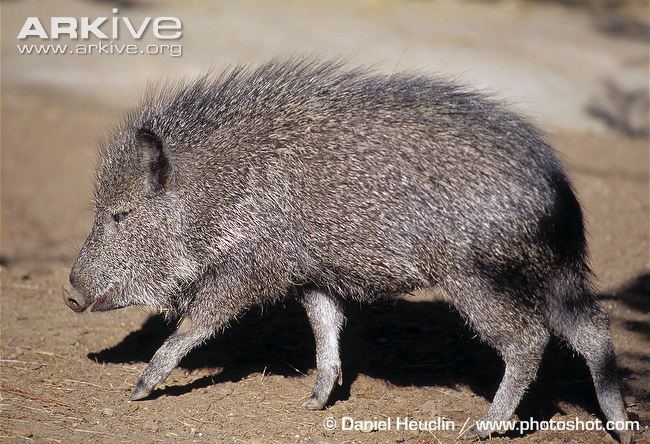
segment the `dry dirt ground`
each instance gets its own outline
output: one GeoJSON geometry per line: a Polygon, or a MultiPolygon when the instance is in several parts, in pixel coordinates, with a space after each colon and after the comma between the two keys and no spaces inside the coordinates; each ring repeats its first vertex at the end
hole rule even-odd
{"type": "MultiPolygon", "coordinates": [[[[33,69],[50,70],[31,59],[24,75],[11,70],[3,57],[2,133],[2,227],[0,340],[0,440],[34,440],[39,442],[246,441],[275,442],[454,442],[459,431],[374,431],[369,433],[326,430],[322,422],[328,418],[380,419],[399,416],[425,420],[441,416],[461,425],[469,418],[477,419],[487,408],[504,370],[495,352],[480,343],[452,309],[438,302],[396,301],[369,307],[350,306],[342,340],[343,382],[326,410],[312,413],[300,407],[314,380],[314,343],[304,313],[294,302],[250,312],[224,334],[191,353],[147,401],[126,402],[139,372],[172,329],[157,316],[136,308],[101,314],[76,315],[62,304],[61,287],[67,283],[67,273],[92,219],[91,186],[94,141],[125,106],[105,98],[112,91],[125,96],[113,82],[95,95],[77,92],[64,82],[35,81],[33,69]]],[[[581,123],[590,119],[576,111],[569,127],[561,119],[541,121],[552,143],[563,154],[583,203],[588,221],[594,269],[602,302],[610,315],[625,399],[631,419],[639,419],[642,428],[650,425],[650,269],[648,259],[648,141],[628,138],[581,123]]],[[[590,378],[583,360],[559,343],[550,344],[537,380],[516,412],[520,418],[589,420],[601,417],[590,378]]],[[[537,442],[612,442],[612,437],[601,431],[562,432],[539,431],[522,436],[512,434],[494,439],[537,442]]],[[[3,3],[3,17],[28,15],[18,1],[3,3]]],[[[649,442],[648,431],[638,435],[639,442],[649,442]]],[[[136,80],[128,87],[135,91],[143,84],[136,80]]],[[[252,48],[245,58],[258,56],[252,48]]],[[[462,41],[464,47],[481,43],[462,41]]]]}

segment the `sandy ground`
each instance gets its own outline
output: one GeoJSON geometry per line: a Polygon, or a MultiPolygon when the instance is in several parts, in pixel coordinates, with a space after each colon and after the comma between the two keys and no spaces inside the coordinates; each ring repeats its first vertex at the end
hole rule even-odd
{"type": "MultiPolygon", "coordinates": [[[[71,56],[17,56],[15,36],[26,15],[33,15],[35,2],[2,2],[2,226],[0,332],[0,439],[48,442],[89,441],[261,441],[454,442],[459,431],[375,431],[371,433],[330,431],[322,425],[326,417],[367,419],[403,416],[424,420],[442,416],[460,425],[485,413],[504,369],[497,355],[475,338],[452,309],[437,302],[398,301],[371,307],[350,307],[342,344],[344,380],[326,411],[308,412],[299,407],[314,381],[314,345],[305,316],[295,304],[252,311],[226,333],[190,354],[148,401],[126,402],[139,372],[171,330],[161,319],[137,308],[102,314],[75,315],[62,304],[61,287],[92,220],[92,169],[95,142],[149,78],[197,71],[241,61],[261,61],[272,55],[308,52],[328,55],[347,54],[385,70],[412,68],[440,71],[496,91],[537,120],[566,161],[585,208],[589,226],[593,263],[602,302],[610,315],[628,412],[644,426],[650,425],[650,295],[648,165],[648,141],[615,134],[585,111],[608,77],[630,89],[647,84],[647,44],[600,33],[586,14],[558,7],[522,7],[513,2],[490,3],[428,2],[300,3],[213,3],[204,11],[197,2],[163,4],[157,10],[148,2],[121,10],[130,16],[177,15],[183,18],[185,54],[181,58],[106,56],[82,58],[71,56]]],[[[555,342],[548,349],[538,381],[533,385],[517,413],[520,418],[589,420],[601,417],[585,362],[555,342]]],[[[606,432],[534,432],[521,437],[514,434],[501,438],[535,442],[612,442],[606,432]]],[[[106,15],[106,8],[98,2],[39,2],[38,15],[106,15]]],[[[639,442],[649,442],[648,432],[639,435],[639,442]]]]}

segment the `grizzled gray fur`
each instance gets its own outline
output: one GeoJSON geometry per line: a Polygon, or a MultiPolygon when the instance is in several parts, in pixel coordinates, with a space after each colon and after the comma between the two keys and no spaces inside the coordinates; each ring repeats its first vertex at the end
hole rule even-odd
{"type": "MultiPolygon", "coordinates": [[[[168,338],[144,370],[130,399],[146,398],[157,384],[162,383],[185,354],[217,333],[248,308],[296,296],[303,303],[317,342],[317,373],[314,391],[305,408],[322,409],[341,374],[339,339],[346,301],[365,302],[437,286],[486,342],[498,350],[506,364],[504,376],[485,419],[498,421],[510,418],[536,373],[550,334],[560,336],[584,356],[591,371],[600,405],[607,420],[627,420],[617,380],[607,315],[593,296],[581,209],[559,159],[533,126],[495,101],[457,85],[421,74],[380,74],[364,69],[347,69],[342,63],[295,60],[269,62],[257,68],[238,67],[216,76],[151,90],[101,146],[97,171],[94,225],[70,274],[71,292],[65,301],[74,311],[104,311],[132,305],[152,306],[191,323],[168,338]]],[[[618,433],[623,442],[632,441],[632,432],[618,433]]]]}

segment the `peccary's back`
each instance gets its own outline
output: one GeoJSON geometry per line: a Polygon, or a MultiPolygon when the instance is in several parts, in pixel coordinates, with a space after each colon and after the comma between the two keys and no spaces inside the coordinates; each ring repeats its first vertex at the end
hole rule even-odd
{"type": "Polygon", "coordinates": [[[382,75],[363,70],[345,70],[340,64],[291,61],[270,63],[252,71],[236,70],[215,80],[206,79],[150,97],[134,119],[137,126],[149,128],[161,135],[177,165],[180,186],[186,189],[197,219],[207,226],[220,227],[221,238],[244,239],[290,264],[298,280],[320,279],[324,285],[348,291],[386,293],[424,287],[449,274],[459,274],[479,262],[551,263],[571,255],[582,257],[584,244],[580,211],[559,161],[535,128],[497,102],[451,83],[425,76],[405,74],[382,75]],[[555,237],[574,239],[574,244],[563,246],[555,237]]]}

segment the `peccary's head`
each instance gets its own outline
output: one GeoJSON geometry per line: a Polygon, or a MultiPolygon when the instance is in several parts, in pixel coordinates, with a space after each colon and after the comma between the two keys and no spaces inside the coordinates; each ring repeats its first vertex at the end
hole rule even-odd
{"type": "Polygon", "coordinates": [[[183,237],[184,208],[178,194],[175,166],[162,139],[150,130],[125,127],[100,148],[99,162],[96,174],[94,221],[92,230],[84,244],[70,274],[71,292],[65,296],[66,305],[79,313],[92,305],[92,311],[104,311],[132,305],[146,305],[163,309],[171,307],[171,296],[176,294],[193,269],[192,262],[188,257],[183,237]]]}

